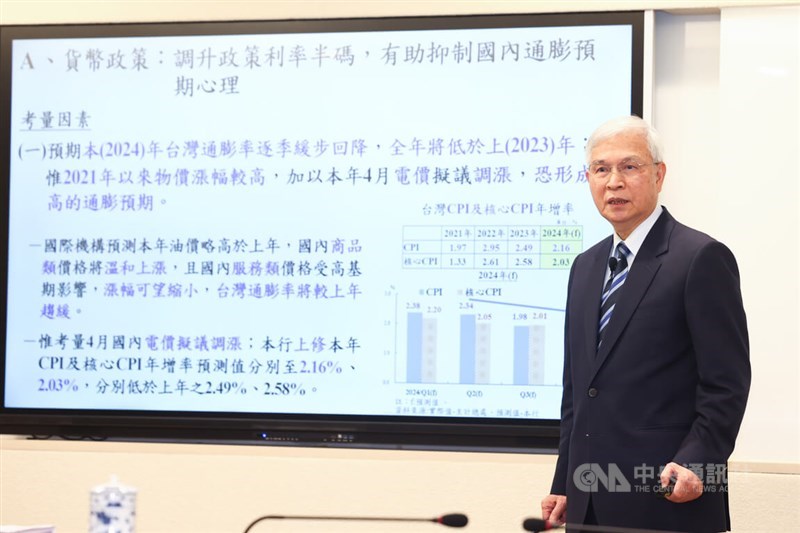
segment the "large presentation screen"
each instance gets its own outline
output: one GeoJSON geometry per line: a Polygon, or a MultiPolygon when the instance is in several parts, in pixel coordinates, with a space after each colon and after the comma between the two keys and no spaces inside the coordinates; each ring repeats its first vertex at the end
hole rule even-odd
{"type": "Polygon", "coordinates": [[[594,208],[586,183],[584,149],[587,134],[604,119],[642,111],[642,13],[561,16],[509,16],[193,24],[2,28],[2,180],[7,221],[2,401],[4,415],[148,415],[210,414],[253,420],[299,417],[310,425],[329,416],[369,421],[434,421],[445,433],[449,424],[540,426],[559,420],[566,283],[573,258],[611,231],[594,208]]]}

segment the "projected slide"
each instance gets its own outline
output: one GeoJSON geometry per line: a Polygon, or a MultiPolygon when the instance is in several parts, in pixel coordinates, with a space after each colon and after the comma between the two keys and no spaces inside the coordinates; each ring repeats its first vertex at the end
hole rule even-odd
{"type": "Polygon", "coordinates": [[[585,182],[583,150],[587,134],[604,119],[631,112],[631,37],[628,25],[339,33],[17,40],[13,45],[7,341],[5,397],[7,407],[344,414],[557,419],[560,413],[565,285],[574,257],[610,232],[593,205],[585,182]]]}

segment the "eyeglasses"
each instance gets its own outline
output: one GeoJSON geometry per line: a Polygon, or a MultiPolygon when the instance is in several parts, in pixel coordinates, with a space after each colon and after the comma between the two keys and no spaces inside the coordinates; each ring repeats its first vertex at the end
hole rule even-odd
{"type": "Polygon", "coordinates": [[[629,158],[621,161],[615,165],[611,165],[606,163],[592,163],[589,167],[589,173],[593,178],[602,179],[609,177],[612,175],[615,168],[617,173],[624,178],[634,178],[638,177],[644,172],[643,167],[656,166],[661,162],[647,163],[643,163],[633,158],[629,158]]]}

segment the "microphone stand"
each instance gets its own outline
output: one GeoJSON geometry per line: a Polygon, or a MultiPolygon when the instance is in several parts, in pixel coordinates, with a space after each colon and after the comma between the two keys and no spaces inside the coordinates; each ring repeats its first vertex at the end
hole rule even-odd
{"type": "Polygon", "coordinates": [[[450,527],[465,527],[468,522],[468,518],[465,514],[456,513],[454,514],[449,514],[434,518],[416,518],[394,517],[364,517],[342,516],[289,515],[266,515],[258,518],[249,524],[243,533],[249,533],[253,527],[261,521],[277,519],[302,520],[352,521],[384,521],[407,522],[427,522],[436,523],[450,527]]]}

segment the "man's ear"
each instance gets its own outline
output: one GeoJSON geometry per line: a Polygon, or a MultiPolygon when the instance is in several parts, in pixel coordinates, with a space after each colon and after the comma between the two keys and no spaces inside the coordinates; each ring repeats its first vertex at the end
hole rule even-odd
{"type": "Polygon", "coordinates": [[[666,165],[663,161],[657,164],[657,177],[656,181],[657,187],[658,192],[660,192],[663,185],[667,169],[666,165]]]}

